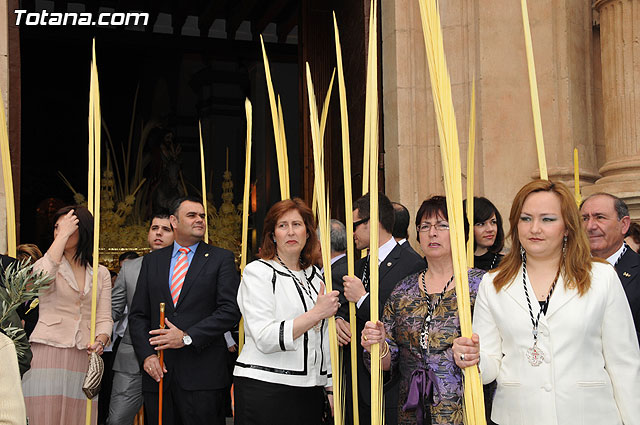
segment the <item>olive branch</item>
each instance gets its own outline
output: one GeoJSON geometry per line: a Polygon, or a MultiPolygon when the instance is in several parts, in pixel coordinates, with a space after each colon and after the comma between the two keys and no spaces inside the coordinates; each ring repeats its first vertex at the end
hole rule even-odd
{"type": "Polygon", "coordinates": [[[41,291],[46,290],[53,279],[50,275],[43,271],[33,272],[33,264],[29,264],[29,260],[13,262],[0,273],[0,326],[5,334],[14,342],[17,354],[19,358],[23,358],[30,345],[23,340],[26,331],[21,327],[13,326],[7,321],[11,314],[22,304],[33,299],[29,310],[33,309],[37,304],[37,298],[41,291]]]}

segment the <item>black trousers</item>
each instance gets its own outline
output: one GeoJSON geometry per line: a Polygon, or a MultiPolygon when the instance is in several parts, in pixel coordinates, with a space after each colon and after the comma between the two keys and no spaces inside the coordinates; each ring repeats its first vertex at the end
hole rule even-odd
{"type": "MultiPolygon", "coordinates": [[[[224,395],[226,389],[201,391],[188,391],[181,388],[175,382],[164,390],[163,401],[163,425],[225,425],[224,404],[224,395]]],[[[157,392],[143,392],[144,401],[147,423],[151,425],[158,425],[158,406],[159,400],[157,392]]]]}
{"type": "Polygon", "coordinates": [[[103,353],[102,357],[104,364],[104,369],[98,401],[98,424],[101,425],[105,424],[108,416],[112,388],[113,376],[113,369],[112,369],[115,358],[121,339],[118,337],[115,342],[111,351],[103,353]]]}
{"type": "Polygon", "coordinates": [[[237,376],[234,377],[235,425],[320,425],[323,411],[324,395],[321,387],[296,387],[272,383],[237,376]]]}
{"type": "Polygon", "coordinates": [[[487,425],[497,425],[491,419],[492,405],[495,394],[497,387],[497,383],[498,382],[494,381],[490,383],[483,386],[484,398],[485,406],[485,410],[487,425]]]}
{"type": "MultiPolygon", "coordinates": [[[[363,398],[359,398],[358,408],[359,406],[359,425],[371,425],[371,411],[370,400],[364,401],[363,398]]],[[[384,421],[385,425],[393,425],[397,424],[398,418],[397,419],[398,411],[403,406],[396,406],[387,407],[385,398],[384,421]]],[[[354,425],[353,410],[353,405],[351,393],[350,394],[351,389],[349,388],[349,393],[345,394],[345,425],[354,425]]]]}

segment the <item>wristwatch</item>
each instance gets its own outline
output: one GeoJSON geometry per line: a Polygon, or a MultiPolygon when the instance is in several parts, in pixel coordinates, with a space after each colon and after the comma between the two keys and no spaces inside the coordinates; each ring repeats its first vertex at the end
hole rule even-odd
{"type": "Polygon", "coordinates": [[[183,332],[183,337],[182,339],[185,346],[188,346],[192,344],[192,339],[188,334],[184,333],[183,332]]]}

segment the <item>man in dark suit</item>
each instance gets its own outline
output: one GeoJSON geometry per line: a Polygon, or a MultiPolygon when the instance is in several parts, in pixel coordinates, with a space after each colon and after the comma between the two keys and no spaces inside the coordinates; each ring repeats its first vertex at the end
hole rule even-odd
{"type": "MultiPolygon", "coordinates": [[[[32,351],[26,333],[19,339],[28,347],[25,351],[25,355],[18,358],[20,374],[22,377],[26,371],[30,369],[30,365],[32,357],[32,351]]],[[[4,322],[0,325],[4,328],[12,327],[23,328],[21,318],[16,311],[13,311],[4,322]]],[[[0,264],[1,266],[0,271],[3,276],[7,267],[11,264],[16,262],[15,259],[6,255],[0,255],[0,264]]],[[[4,287],[4,285],[0,279],[0,285],[4,287]]]]}
{"type": "MultiPolygon", "coordinates": [[[[384,304],[398,282],[407,276],[425,269],[425,260],[401,247],[392,236],[394,217],[394,211],[390,201],[384,194],[379,193],[379,221],[377,225],[379,237],[378,251],[379,257],[379,316],[383,314],[384,304]]],[[[357,277],[344,276],[344,296],[351,302],[356,302],[356,312],[357,334],[350,339],[358,346],[358,376],[359,412],[360,424],[365,425],[371,423],[370,414],[371,410],[370,399],[370,375],[364,364],[363,357],[363,350],[360,344],[360,336],[365,323],[370,319],[369,278],[369,256],[356,262],[355,272],[357,277]]],[[[358,199],[354,204],[353,218],[354,222],[354,241],[357,249],[362,250],[370,248],[370,220],[370,199],[368,194],[358,199]]],[[[397,424],[398,394],[397,380],[386,384],[384,388],[385,400],[385,423],[389,425],[397,424]]],[[[351,401],[350,376],[350,367],[347,368],[346,410],[350,411],[351,401]]],[[[348,318],[348,305],[341,305],[337,315],[348,318]]],[[[349,356],[345,356],[345,364],[349,364],[349,356]]]]}
{"type": "Polygon", "coordinates": [[[588,235],[592,255],[605,259],[614,266],[622,284],[629,302],[638,337],[640,341],[640,255],[636,253],[623,242],[630,225],[630,220],[628,208],[624,201],[613,195],[606,193],[596,193],[584,200],[580,209],[583,219],[583,224],[588,235]]]}
{"type": "Polygon", "coordinates": [[[414,249],[408,241],[408,230],[410,223],[410,215],[408,209],[403,205],[397,202],[392,202],[394,210],[394,225],[392,235],[399,245],[410,252],[421,257],[414,249]]]}
{"type": "Polygon", "coordinates": [[[167,425],[178,424],[224,424],[224,391],[230,381],[230,376],[226,366],[227,350],[223,334],[233,328],[241,317],[236,300],[239,278],[231,252],[207,244],[202,241],[206,230],[203,204],[197,198],[181,198],[174,203],[170,221],[174,231],[175,241],[173,245],[150,253],[143,259],[129,318],[129,328],[135,352],[144,372],[142,381],[144,401],[150,423],[158,423],[158,382],[164,378],[163,423],[167,425]],[[159,329],[159,303],[165,303],[166,329],[159,329]],[[164,350],[164,369],[160,365],[156,350],[164,350]]]}

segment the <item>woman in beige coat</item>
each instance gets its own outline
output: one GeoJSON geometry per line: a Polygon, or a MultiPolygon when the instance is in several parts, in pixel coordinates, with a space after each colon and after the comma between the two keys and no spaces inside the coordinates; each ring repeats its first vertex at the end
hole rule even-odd
{"type": "MultiPolygon", "coordinates": [[[[55,278],[50,287],[40,295],[40,310],[38,322],[30,338],[33,354],[31,369],[24,377],[23,389],[29,423],[40,425],[59,424],[72,425],[85,423],[86,397],[82,391],[82,382],[88,367],[88,353],[95,351],[100,355],[109,341],[112,327],[111,310],[111,283],[109,271],[103,266],[98,267],[97,294],[96,338],[90,342],[90,330],[93,270],[91,266],[93,242],[93,217],[85,207],[65,207],[55,214],[54,241],[44,257],[35,263],[34,270],[43,270],[55,278]]],[[[93,402],[93,424],[97,418],[97,397],[93,402]]]]}

